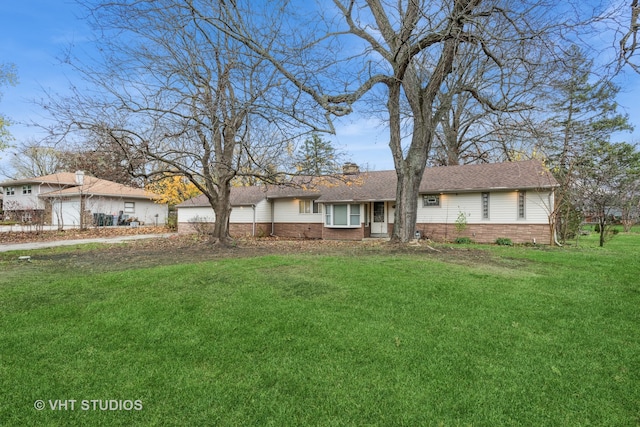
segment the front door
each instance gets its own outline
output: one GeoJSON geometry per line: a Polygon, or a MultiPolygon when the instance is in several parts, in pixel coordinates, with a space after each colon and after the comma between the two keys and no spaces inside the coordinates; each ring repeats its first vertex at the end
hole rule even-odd
{"type": "Polygon", "coordinates": [[[371,229],[371,234],[376,235],[387,235],[388,231],[387,228],[387,224],[385,208],[385,202],[373,202],[373,219],[371,229]]]}

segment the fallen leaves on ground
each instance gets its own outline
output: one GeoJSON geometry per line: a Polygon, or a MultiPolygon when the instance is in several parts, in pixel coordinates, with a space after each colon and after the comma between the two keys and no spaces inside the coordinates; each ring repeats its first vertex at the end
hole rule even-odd
{"type": "Polygon", "coordinates": [[[169,233],[168,229],[164,227],[93,227],[85,229],[74,228],[70,228],[59,231],[57,230],[38,230],[34,228],[21,227],[14,230],[4,232],[0,232],[0,244],[14,244],[36,242],[43,242],[63,240],[72,240],[87,239],[107,237],[115,237],[131,235],[148,234],[169,233]]]}

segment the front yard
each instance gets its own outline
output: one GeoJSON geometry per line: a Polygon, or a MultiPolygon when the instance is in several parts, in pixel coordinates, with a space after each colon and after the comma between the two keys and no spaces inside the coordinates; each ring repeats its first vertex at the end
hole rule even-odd
{"type": "Polygon", "coordinates": [[[1,425],[358,425],[475,425],[586,425],[637,426],[640,422],[640,234],[618,235],[603,248],[597,248],[596,235],[583,239],[578,248],[489,247],[443,245],[406,249],[375,245],[282,242],[263,249],[260,244],[207,254],[198,245],[160,249],[155,262],[129,262],[148,244],[32,252],[32,262],[17,262],[17,253],[0,254],[0,343],[1,425]]]}

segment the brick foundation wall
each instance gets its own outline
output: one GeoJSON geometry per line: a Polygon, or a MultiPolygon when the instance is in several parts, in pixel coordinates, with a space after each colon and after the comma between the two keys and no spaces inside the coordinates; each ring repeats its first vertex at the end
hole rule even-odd
{"type": "Polygon", "coordinates": [[[280,237],[298,238],[317,239],[322,239],[322,233],[323,225],[319,223],[274,223],[274,235],[280,237]]]}
{"type": "Polygon", "coordinates": [[[473,241],[479,243],[494,243],[497,238],[507,238],[511,239],[513,243],[533,243],[534,239],[537,244],[549,244],[551,236],[548,224],[468,224],[466,228],[462,233],[458,234],[455,228],[455,224],[426,224],[422,223],[416,225],[416,230],[420,231],[423,237],[436,241],[453,241],[458,237],[468,237],[473,241]]]}
{"type": "MultiPolygon", "coordinates": [[[[193,228],[193,224],[189,223],[180,222],[179,224],[178,222],[178,226],[177,230],[179,234],[183,234],[196,233],[196,231],[194,227],[193,228]]],[[[213,227],[213,223],[207,223],[212,227],[213,227]]]]}
{"type": "MultiPolygon", "coordinates": [[[[230,223],[229,228],[229,232],[232,237],[243,237],[252,236],[253,228],[253,223],[230,223]]],[[[255,236],[260,237],[270,236],[271,230],[271,223],[255,223],[255,236]]],[[[178,233],[182,234],[195,233],[197,232],[194,226],[194,224],[181,222],[182,223],[178,223],[178,233]]],[[[211,222],[207,223],[198,223],[205,227],[209,227],[213,231],[214,223],[211,222]]]]}
{"type": "MultiPolygon", "coordinates": [[[[535,240],[536,244],[549,244],[551,235],[548,224],[468,224],[465,230],[460,234],[456,233],[455,224],[445,224],[419,223],[416,227],[423,237],[436,241],[453,241],[458,237],[467,237],[478,243],[494,243],[497,238],[509,238],[514,243],[531,243],[535,240]]],[[[371,230],[367,227],[353,228],[324,228],[322,223],[275,223],[274,228],[274,235],[279,237],[336,240],[361,240],[369,235],[371,230]]],[[[229,225],[231,237],[238,237],[251,236],[253,224],[233,223],[229,225]]],[[[255,235],[259,237],[270,236],[272,223],[257,223],[255,235]]],[[[178,233],[195,233],[193,225],[189,223],[178,223],[178,233]]],[[[393,224],[389,224],[389,236],[393,230],[393,224]]]]}
{"type": "Polygon", "coordinates": [[[328,240],[362,240],[365,236],[365,230],[364,226],[359,228],[323,228],[323,234],[322,238],[328,240]]]}
{"type": "Polygon", "coordinates": [[[254,225],[251,223],[230,223],[229,228],[229,232],[232,237],[249,237],[253,236],[258,237],[265,237],[270,235],[271,231],[271,223],[255,223],[255,235],[254,232],[254,225]]]}

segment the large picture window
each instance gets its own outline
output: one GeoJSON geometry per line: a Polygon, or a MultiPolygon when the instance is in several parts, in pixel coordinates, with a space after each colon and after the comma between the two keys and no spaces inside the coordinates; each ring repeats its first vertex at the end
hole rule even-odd
{"type": "Polygon", "coordinates": [[[350,228],[359,227],[361,222],[361,208],[359,204],[334,204],[325,206],[325,226],[330,227],[339,227],[350,228]]]}

